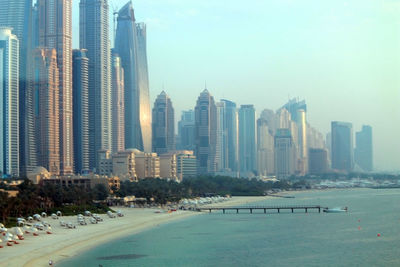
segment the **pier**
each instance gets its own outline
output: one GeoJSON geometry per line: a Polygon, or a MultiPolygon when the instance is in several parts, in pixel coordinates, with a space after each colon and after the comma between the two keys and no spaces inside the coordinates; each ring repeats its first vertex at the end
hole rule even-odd
{"type": "Polygon", "coordinates": [[[239,213],[239,211],[248,210],[250,214],[257,210],[262,210],[264,214],[266,214],[268,209],[269,210],[274,210],[278,213],[282,212],[280,211],[283,210],[287,210],[292,212],[290,213],[294,213],[295,210],[299,210],[303,211],[303,209],[306,214],[310,210],[314,210],[319,212],[317,213],[321,213],[321,210],[325,209],[329,209],[327,207],[323,207],[319,205],[296,205],[294,206],[254,206],[232,207],[199,207],[195,210],[200,211],[209,211],[210,213],[213,211],[218,211],[223,210],[221,211],[225,214],[226,211],[231,210],[236,210],[236,213],[239,213]]]}

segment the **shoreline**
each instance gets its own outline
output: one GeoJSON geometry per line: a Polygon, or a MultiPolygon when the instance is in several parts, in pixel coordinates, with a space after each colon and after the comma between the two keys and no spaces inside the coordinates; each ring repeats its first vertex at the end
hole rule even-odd
{"type": "MultiPolygon", "coordinates": [[[[166,212],[160,213],[154,213],[159,209],[149,208],[119,208],[125,216],[124,217],[110,218],[105,214],[100,215],[104,221],[94,225],[90,224],[83,226],[77,225],[76,220],[76,216],[63,217],[57,221],[46,217],[46,221],[52,225],[53,234],[47,235],[43,232],[37,237],[33,237],[32,234],[25,234],[25,240],[21,241],[20,244],[0,249],[1,266],[24,266],[28,267],[47,266],[50,258],[55,264],[101,245],[129,235],[133,235],[153,228],[159,225],[169,223],[205,213],[204,212],[188,211],[183,211],[179,210],[171,213],[166,212]],[[59,225],[59,220],[70,221],[76,225],[77,229],[68,229],[64,228],[59,225]]],[[[206,206],[222,206],[243,205],[274,198],[270,196],[258,196],[254,197],[233,197],[226,201],[218,203],[214,203],[206,206]]]]}

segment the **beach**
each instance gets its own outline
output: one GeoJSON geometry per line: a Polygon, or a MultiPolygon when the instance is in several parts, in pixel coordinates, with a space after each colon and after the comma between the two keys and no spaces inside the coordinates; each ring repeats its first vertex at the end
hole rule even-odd
{"type": "MultiPolygon", "coordinates": [[[[25,234],[25,240],[23,240],[17,245],[0,249],[0,266],[49,266],[49,260],[53,261],[55,265],[60,261],[71,257],[102,244],[130,235],[178,220],[197,215],[202,214],[201,212],[188,211],[178,210],[170,213],[166,212],[156,213],[154,212],[161,209],[149,208],[126,208],[116,207],[115,210],[121,210],[125,217],[109,218],[106,214],[100,215],[104,221],[97,224],[77,225],[77,216],[63,217],[57,220],[49,218],[44,219],[52,226],[53,234],[47,234],[42,231],[39,236],[35,237],[30,234],[25,234]],[[71,222],[76,225],[76,229],[67,229],[59,224],[60,219],[66,222],[71,222]]],[[[264,200],[271,197],[233,197],[224,202],[216,203],[206,206],[227,206],[244,205],[250,203],[264,200]]]]}

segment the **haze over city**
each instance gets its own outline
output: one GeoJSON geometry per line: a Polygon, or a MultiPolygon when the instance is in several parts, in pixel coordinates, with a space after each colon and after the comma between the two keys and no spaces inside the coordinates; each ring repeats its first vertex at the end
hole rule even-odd
{"type": "MultiPolygon", "coordinates": [[[[400,128],[395,122],[400,114],[398,103],[400,99],[398,71],[400,67],[399,60],[399,39],[400,1],[378,0],[348,1],[320,1],[316,0],[302,1],[229,1],[229,6],[223,1],[154,0],[148,1],[133,1],[137,21],[144,21],[147,25],[147,38],[151,104],[163,88],[172,99],[176,114],[175,121],[179,121],[181,111],[194,108],[197,97],[206,85],[216,100],[227,98],[239,104],[255,104],[258,116],[264,108],[277,110],[290,98],[297,97],[306,100],[308,106],[307,121],[323,133],[330,131],[330,122],[334,120],[353,122],[353,131],[359,131],[363,123],[373,126],[374,166],[375,170],[398,170],[400,161],[396,155],[400,148],[400,128]]],[[[73,1],[73,47],[79,47],[79,1],[73,1]]],[[[121,8],[126,2],[113,0],[110,4],[110,11],[121,8]]],[[[112,15],[110,13],[110,27],[112,31],[112,15]]]]}

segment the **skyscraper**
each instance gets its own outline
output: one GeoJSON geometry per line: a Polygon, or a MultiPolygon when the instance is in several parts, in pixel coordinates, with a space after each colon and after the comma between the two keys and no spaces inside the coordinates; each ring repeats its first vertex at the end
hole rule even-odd
{"type": "Polygon", "coordinates": [[[255,174],[257,168],[256,151],[256,118],[255,109],[253,105],[241,105],[239,112],[239,158],[240,170],[241,176],[247,176],[251,173],[255,174]]]}
{"type": "Polygon", "coordinates": [[[195,148],[195,114],[194,110],[188,110],[187,111],[183,111],[182,110],[181,119],[178,123],[178,135],[179,145],[178,149],[187,150],[194,150],[195,148]]]}
{"type": "Polygon", "coordinates": [[[72,90],[72,4],[72,0],[37,0],[39,24],[38,26],[39,38],[39,46],[46,48],[55,48],[57,55],[57,62],[59,70],[59,97],[60,109],[59,113],[60,141],[60,150],[61,174],[73,174],[73,147],[72,90]]]}
{"type": "Polygon", "coordinates": [[[33,104],[32,103],[33,99],[32,90],[29,89],[29,79],[27,78],[28,70],[27,68],[32,65],[32,62],[27,61],[31,58],[30,43],[33,26],[31,22],[31,16],[32,0],[0,0],[0,26],[12,27],[12,33],[16,35],[19,41],[20,46],[19,69],[19,105],[24,108],[19,110],[19,134],[20,138],[19,142],[20,146],[20,161],[21,175],[25,175],[27,170],[31,169],[37,165],[36,156],[36,149],[34,133],[33,104]]]}
{"type": "Polygon", "coordinates": [[[226,170],[227,163],[226,163],[225,159],[225,155],[224,151],[226,147],[225,122],[225,103],[223,102],[217,102],[216,105],[216,171],[218,172],[222,172],[226,170]]]}
{"type": "Polygon", "coordinates": [[[171,100],[167,94],[163,90],[155,101],[154,106],[152,111],[152,115],[153,119],[152,126],[153,142],[152,140],[153,148],[153,152],[160,154],[166,153],[175,149],[174,111],[171,100]]]}
{"type": "Polygon", "coordinates": [[[121,65],[121,59],[114,49],[112,51],[112,149],[113,153],[125,150],[125,110],[124,89],[125,91],[124,82],[124,70],[121,65]]]}
{"type": "Polygon", "coordinates": [[[197,103],[195,109],[195,138],[196,146],[195,153],[197,160],[197,170],[199,174],[211,174],[215,173],[216,169],[216,132],[217,128],[216,111],[216,106],[213,98],[210,94],[206,88],[198,98],[197,103]]]}
{"type": "Polygon", "coordinates": [[[334,121],[331,124],[331,126],[332,154],[331,158],[332,162],[332,168],[340,171],[344,171],[349,172],[353,170],[353,136],[352,125],[351,123],[334,121]]]}
{"type": "Polygon", "coordinates": [[[73,114],[74,136],[74,153],[75,173],[85,173],[90,170],[89,165],[89,89],[88,85],[89,79],[89,61],[86,55],[88,51],[85,49],[75,49],[73,52],[73,114]]]}
{"type": "Polygon", "coordinates": [[[275,162],[275,171],[277,179],[283,179],[287,178],[295,173],[295,149],[291,135],[290,129],[277,129],[275,136],[275,143],[274,141],[275,152],[274,150],[275,156],[274,160],[275,162]]]}
{"type": "Polygon", "coordinates": [[[372,171],[373,169],[373,158],[372,127],[367,125],[363,125],[361,130],[360,132],[356,132],[356,143],[355,152],[354,157],[355,155],[355,161],[359,167],[360,167],[365,171],[372,171]]]}
{"type": "Polygon", "coordinates": [[[147,64],[146,43],[146,29],[144,24],[136,24],[132,3],[128,2],[125,6],[120,9],[118,13],[118,23],[116,32],[115,49],[121,58],[121,64],[125,73],[125,113],[130,115],[125,117],[125,143],[126,148],[136,148],[143,151],[150,152],[152,148],[151,141],[152,137],[151,130],[151,121],[147,64]]]}
{"type": "Polygon", "coordinates": [[[47,169],[52,175],[60,175],[60,156],[59,149],[60,149],[59,138],[59,70],[57,66],[57,55],[55,49],[38,48],[35,52],[34,63],[34,70],[35,74],[33,78],[35,117],[35,128],[37,151],[38,165],[47,169]]]}
{"type": "Polygon", "coordinates": [[[268,121],[261,117],[257,121],[257,171],[259,175],[274,175],[274,134],[272,130],[268,127],[268,121]]]}
{"type": "Polygon", "coordinates": [[[303,175],[307,173],[308,167],[308,156],[307,135],[306,113],[304,109],[302,109],[298,109],[297,112],[297,118],[298,136],[299,158],[299,173],[303,175]]]}
{"type": "Polygon", "coordinates": [[[328,170],[328,154],[327,149],[314,148],[310,148],[312,149],[309,149],[309,173],[315,175],[320,175],[326,173],[328,170]]]}
{"type": "Polygon", "coordinates": [[[109,19],[108,21],[109,8],[107,0],[80,0],[80,49],[87,49],[87,56],[89,60],[89,154],[89,165],[90,169],[95,168],[98,151],[103,150],[111,150],[112,146],[111,104],[111,54],[109,36],[109,19]]]}
{"type": "Polygon", "coordinates": [[[223,132],[224,136],[225,144],[223,148],[223,157],[226,165],[225,166],[226,169],[234,172],[238,171],[239,167],[238,150],[238,113],[236,105],[234,102],[224,99],[222,99],[221,102],[224,103],[224,127],[223,132]]]}
{"type": "Polygon", "coordinates": [[[150,152],[152,148],[151,129],[150,97],[149,90],[148,70],[147,55],[146,29],[146,25],[143,23],[136,23],[137,45],[137,59],[138,81],[139,105],[139,120],[141,132],[141,137],[143,145],[143,150],[146,152],[150,152]]]}
{"type": "Polygon", "coordinates": [[[19,77],[18,73],[19,65],[19,42],[17,36],[11,33],[11,28],[5,27],[0,27],[0,111],[0,171],[2,176],[19,176],[19,77]]]}

